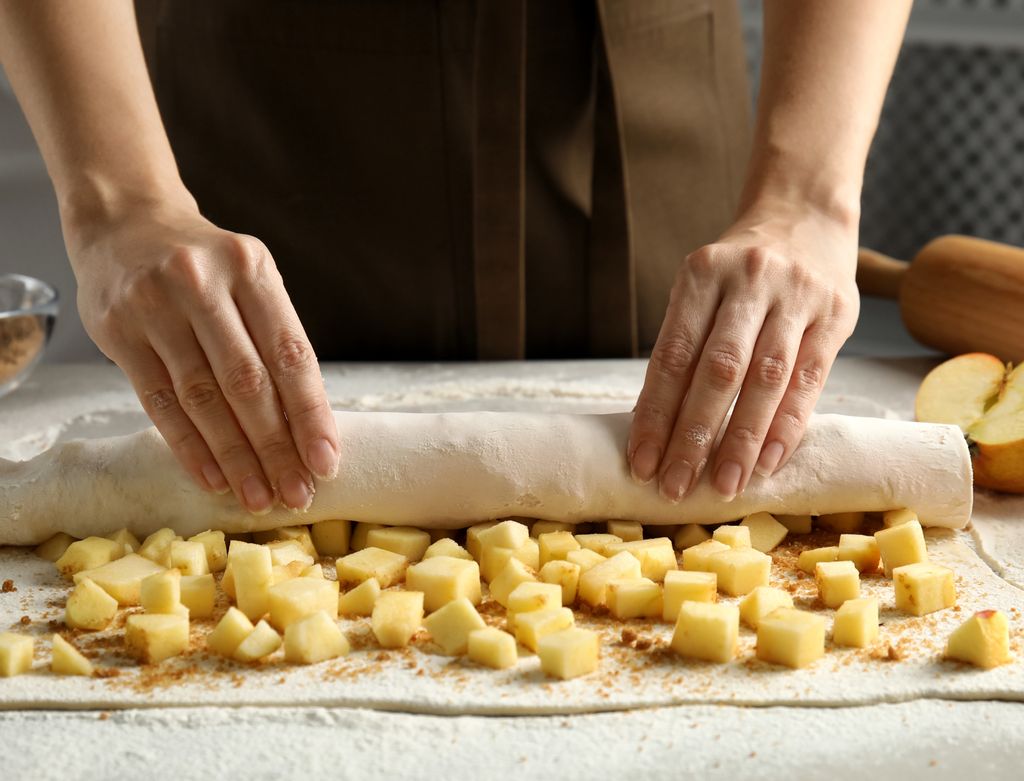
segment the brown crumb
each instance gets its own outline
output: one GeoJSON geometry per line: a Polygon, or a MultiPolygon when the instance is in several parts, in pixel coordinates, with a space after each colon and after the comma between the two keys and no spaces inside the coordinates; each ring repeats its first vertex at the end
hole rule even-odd
{"type": "Polygon", "coordinates": [[[621,631],[621,642],[626,645],[631,645],[637,640],[637,636],[636,632],[630,629],[626,628],[621,631]]]}
{"type": "Polygon", "coordinates": [[[2,586],[0,586],[0,592],[5,593],[9,593],[18,591],[12,579],[7,579],[3,581],[2,586]]]}
{"type": "Polygon", "coordinates": [[[650,649],[653,643],[651,639],[644,637],[637,640],[635,645],[636,649],[641,651],[645,651],[650,649]]]}
{"type": "Polygon", "coordinates": [[[98,668],[93,670],[93,677],[102,679],[115,678],[121,675],[121,669],[110,667],[112,668],[98,668]]]}
{"type": "Polygon", "coordinates": [[[110,713],[106,711],[99,713],[98,718],[99,720],[104,721],[108,720],[110,717],[110,713]]]}
{"type": "Polygon", "coordinates": [[[889,644],[886,654],[887,661],[901,661],[904,656],[901,650],[896,646],[889,644]]]}
{"type": "Polygon", "coordinates": [[[31,624],[31,618],[27,615],[22,615],[19,621],[20,625],[26,626],[31,624]]]}

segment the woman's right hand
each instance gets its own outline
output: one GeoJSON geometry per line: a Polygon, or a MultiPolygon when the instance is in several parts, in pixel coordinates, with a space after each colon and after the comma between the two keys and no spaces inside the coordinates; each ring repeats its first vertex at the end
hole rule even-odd
{"type": "Polygon", "coordinates": [[[78,282],[78,305],[84,326],[101,350],[127,374],[145,410],[184,467],[202,487],[219,493],[231,490],[251,513],[264,513],[273,506],[276,494],[287,507],[305,509],[314,497],[312,474],[325,479],[336,475],[339,457],[338,434],[315,355],[268,250],[258,239],[220,229],[202,217],[189,198],[180,203],[140,206],[65,227],[68,249],[78,282]]]}

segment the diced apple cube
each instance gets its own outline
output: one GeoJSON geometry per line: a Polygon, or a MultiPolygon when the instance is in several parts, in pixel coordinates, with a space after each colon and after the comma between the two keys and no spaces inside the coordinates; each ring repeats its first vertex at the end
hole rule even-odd
{"type": "Polygon", "coordinates": [[[607,555],[612,556],[624,551],[630,553],[640,562],[642,576],[658,582],[662,581],[668,571],[673,571],[678,569],[676,554],[670,538],[662,537],[635,541],[625,541],[621,543],[614,543],[606,546],[607,555]]]}
{"type": "Polygon", "coordinates": [[[739,611],[735,605],[720,603],[708,603],[685,601],[680,606],[670,646],[674,652],[681,656],[720,663],[730,662],[735,656],[737,648],[739,627],[739,611]]]}
{"type": "Polygon", "coordinates": [[[255,662],[275,652],[282,644],[282,637],[264,620],[260,620],[249,635],[244,638],[233,653],[233,658],[237,661],[245,663],[255,662]]]}
{"type": "Polygon", "coordinates": [[[859,573],[853,562],[848,560],[831,562],[819,562],[816,566],[815,577],[821,600],[828,608],[837,608],[846,601],[860,597],[860,586],[859,573]]]}
{"type": "Polygon", "coordinates": [[[608,520],[606,528],[607,533],[617,536],[623,541],[635,541],[643,538],[643,529],[642,524],[636,521],[620,520],[608,520]]]}
{"type": "Polygon", "coordinates": [[[777,521],[774,516],[766,512],[759,512],[747,516],[740,525],[748,528],[750,533],[750,546],[763,553],[768,553],[780,544],[788,534],[788,528],[777,521]]]}
{"type": "Polygon", "coordinates": [[[662,618],[666,621],[675,622],[678,616],[679,608],[684,601],[715,602],[717,598],[717,577],[715,573],[699,571],[690,571],[680,570],[666,573],[664,584],[662,618]]]}
{"type": "Polygon", "coordinates": [[[295,564],[299,565],[295,571],[300,572],[314,563],[314,557],[309,554],[297,540],[283,540],[264,544],[270,552],[273,566],[289,566],[295,564]]]}
{"type": "Polygon", "coordinates": [[[126,622],[125,641],[128,651],[147,664],[154,664],[185,652],[189,645],[189,622],[187,616],[176,614],[146,614],[129,615],[126,622]]]}
{"type": "Polygon", "coordinates": [[[481,597],[480,569],[475,561],[458,558],[439,556],[424,560],[407,568],[405,580],[407,589],[424,592],[424,608],[429,613],[435,611],[452,601],[461,598],[468,598],[473,605],[480,604],[481,597]]]}
{"type": "Polygon", "coordinates": [[[343,615],[352,616],[370,616],[376,601],[382,591],[375,578],[368,578],[351,590],[340,596],[338,606],[338,612],[343,615]]]}
{"type": "Polygon", "coordinates": [[[220,583],[221,590],[228,596],[230,600],[235,601],[236,597],[236,594],[234,586],[234,580],[230,562],[230,560],[223,573],[220,583]]]}
{"type": "Polygon", "coordinates": [[[424,554],[424,560],[436,557],[443,556],[451,558],[457,558],[465,560],[474,561],[473,556],[453,539],[449,538],[442,538],[432,543],[428,548],[424,554]]]}
{"type": "Polygon", "coordinates": [[[874,597],[863,597],[849,600],[843,603],[836,612],[833,625],[833,641],[836,645],[862,648],[867,646],[875,640],[879,633],[879,621],[878,600],[874,597]]]}
{"type": "Polygon", "coordinates": [[[504,570],[489,584],[489,595],[504,606],[508,608],[508,599],[513,590],[522,583],[537,580],[534,572],[519,560],[512,557],[507,563],[504,570]]]}
{"type": "Polygon", "coordinates": [[[605,556],[591,549],[583,548],[581,550],[575,551],[570,551],[566,556],[566,561],[570,563],[574,564],[580,568],[581,574],[587,571],[594,566],[606,560],[605,556]]]}
{"type": "Polygon", "coordinates": [[[206,638],[206,645],[211,651],[226,657],[232,657],[241,642],[253,632],[254,626],[248,617],[235,607],[230,607],[214,629],[206,638]]]}
{"type": "Polygon", "coordinates": [[[792,608],[794,604],[792,597],[788,592],[778,588],[767,586],[759,586],[742,599],[739,606],[741,620],[752,629],[756,630],[762,618],[780,607],[792,608]]]}
{"type": "Polygon", "coordinates": [[[912,521],[919,521],[917,514],[912,510],[904,508],[885,511],[882,517],[884,527],[889,528],[903,524],[912,521]]]}
{"type": "Polygon", "coordinates": [[[263,545],[236,541],[232,541],[229,550],[229,563],[232,574],[237,607],[252,620],[257,620],[269,610],[269,593],[273,580],[273,568],[270,550],[263,545]]]}
{"type": "MultiPolygon", "coordinates": [[[[895,607],[911,615],[920,616],[954,606],[957,598],[953,571],[948,568],[926,562],[920,562],[897,567],[892,572],[895,594],[895,607]]],[[[906,525],[893,527],[894,530],[904,528],[906,525]]]]}
{"type": "Polygon", "coordinates": [[[310,528],[311,539],[317,552],[320,556],[339,557],[346,555],[349,551],[351,527],[351,522],[347,520],[327,520],[312,524],[310,528]]]}
{"type": "Polygon", "coordinates": [[[272,587],[269,592],[269,615],[271,625],[282,632],[289,626],[304,617],[323,610],[332,620],[337,618],[339,599],[339,583],[336,581],[307,578],[297,578],[272,587]]]}
{"type": "Polygon", "coordinates": [[[879,548],[874,537],[869,535],[841,534],[838,547],[837,560],[845,560],[852,561],[860,573],[872,573],[877,570],[880,560],[879,548]]]}
{"type": "Polygon", "coordinates": [[[429,533],[418,528],[406,527],[388,527],[369,531],[367,538],[367,547],[371,547],[389,551],[403,556],[410,562],[416,562],[420,561],[431,542],[429,533]]]}
{"type": "Polygon", "coordinates": [[[56,562],[66,551],[69,546],[77,539],[63,532],[59,532],[42,543],[35,548],[34,553],[42,559],[52,562],[56,562]]]}
{"type": "Polygon", "coordinates": [[[174,614],[182,603],[180,593],[181,572],[175,568],[150,575],[142,580],[140,591],[140,602],[146,613],[161,613],[174,614]]]}
{"type": "Polygon", "coordinates": [[[140,547],[140,542],[134,534],[126,528],[123,528],[107,536],[107,538],[119,544],[123,548],[127,548],[126,553],[130,552],[134,553],[138,551],[140,547]]]}
{"type": "Polygon", "coordinates": [[[518,549],[524,545],[530,536],[530,530],[525,524],[511,520],[506,520],[484,529],[477,533],[476,537],[481,548],[494,547],[518,549]]]}
{"type": "Polygon", "coordinates": [[[254,533],[254,542],[262,544],[277,542],[285,542],[292,541],[297,543],[301,546],[305,553],[314,558],[318,555],[312,540],[309,527],[305,525],[298,525],[278,528],[272,530],[254,533]]]}
{"type": "Polygon", "coordinates": [[[102,566],[125,556],[124,545],[102,537],[89,537],[72,543],[55,563],[58,570],[64,576],[69,578],[80,572],[97,569],[102,566]]]}
{"type": "Polygon", "coordinates": [[[682,569],[689,571],[710,571],[710,558],[714,555],[732,548],[718,540],[710,539],[682,551],[683,563],[682,569]]]}
{"type": "Polygon", "coordinates": [[[366,548],[368,544],[367,540],[369,532],[376,529],[386,528],[384,525],[358,522],[352,527],[349,548],[349,552],[356,552],[366,548]]]}
{"type": "Polygon", "coordinates": [[[735,549],[751,547],[751,541],[750,530],[747,526],[729,524],[718,526],[713,533],[712,538],[721,543],[735,549]]]}
{"type": "Polygon", "coordinates": [[[365,547],[336,560],[337,579],[344,583],[358,583],[373,577],[383,589],[403,580],[409,561],[403,555],[375,547],[365,547]]]}
{"type": "Polygon", "coordinates": [[[66,625],[72,628],[94,631],[101,630],[107,627],[115,616],[118,608],[118,601],[89,578],[81,578],[66,603],[64,620],[66,625]]]}
{"type": "Polygon", "coordinates": [[[537,651],[542,671],[547,675],[565,680],[574,678],[596,671],[599,663],[599,642],[597,634],[591,630],[574,627],[543,636],[539,641],[537,651]]]}
{"type": "Polygon", "coordinates": [[[433,639],[446,655],[459,655],[468,652],[468,636],[472,631],[485,628],[486,624],[468,599],[461,597],[447,603],[424,620],[423,624],[433,639]]]}
{"type": "Polygon", "coordinates": [[[876,532],[874,536],[877,544],[886,577],[891,577],[896,568],[910,564],[928,562],[928,554],[922,528],[919,522],[914,519],[876,532]]]}
{"type": "Polygon", "coordinates": [[[350,649],[349,642],[334,620],[325,611],[317,611],[289,625],[285,631],[283,644],[286,661],[303,664],[312,664],[346,655],[350,649]]]}
{"type": "Polygon", "coordinates": [[[607,604],[606,598],[607,586],[611,581],[627,578],[638,578],[642,576],[640,563],[635,556],[627,552],[620,552],[585,571],[581,574],[578,592],[579,599],[595,608],[607,604]]]}
{"type": "Polygon", "coordinates": [[[503,570],[510,559],[516,558],[533,570],[539,569],[539,543],[532,538],[527,538],[526,542],[518,549],[482,545],[480,559],[480,569],[481,575],[485,581],[490,582],[503,570]]]}
{"type": "Polygon", "coordinates": [[[578,565],[567,561],[555,561],[549,562],[542,567],[538,575],[542,582],[558,585],[562,592],[562,606],[568,606],[575,603],[581,570],[578,565]]]}
{"type": "Polygon", "coordinates": [[[593,533],[591,534],[578,534],[574,535],[581,548],[599,554],[603,557],[607,557],[606,549],[609,544],[624,542],[622,538],[616,535],[604,533],[593,533]]]}
{"type": "Polygon", "coordinates": [[[466,531],[466,548],[476,561],[480,561],[482,547],[479,540],[479,535],[488,529],[497,525],[498,521],[490,521],[470,526],[466,531]]]}
{"type": "Polygon", "coordinates": [[[811,575],[815,574],[817,564],[823,562],[833,562],[838,560],[839,549],[837,545],[804,550],[800,552],[797,565],[799,569],[811,575]]]}
{"type": "Polygon", "coordinates": [[[520,584],[509,594],[507,607],[510,613],[515,614],[562,607],[562,594],[561,587],[554,584],[527,581],[520,584]]]}
{"type": "Polygon", "coordinates": [[[673,542],[675,548],[681,551],[694,546],[712,538],[711,534],[704,525],[696,524],[686,524],[681,526],[674,535],[673,542]]]}
{"type": "Polygon", "coordinates": [[[98,568],[77,573],[74,577],[76,583],[85,578],[90,579],[118,601],[120,605],[139,605],[141,596],[141,583],[143,579],[155,573],[163,571],[161,566],[136,554],[129,554],[98,568]]]}
{"type": "Polygon", "coordinates": [[[949,637],[945,653],[946,658],[966,662],[984,669],[989,669],[1012,661],[1009,646],[1009,624],[1005,614],[997,610],[985,610],[976,613],[956,629],[949,637]]]}
{"type": "Polygon", "coordinates": [[[467,649],[470,660],[476,663],[495,669],[507,669],[516,665],[518,658],[517,645],[514,636],[493,627],[488,627],[475,630],[469,633],[467,641],[467,649]]]}
{"type": "Polygon", "coordinates": [[[717,575],[719,589],[730,596],[743,596],[758,586],[768,585],[772,560],[770,556],[750,548],[731,548],[710,556],[708,567],[717,575]]]}
{"type": "Polygon", "coordinates": [[[539,520],[534,522],[530,528],[530,536],[539,539],[540,535],[553,532],[566,531],[572,532],[575,528],[574,524],[555,521],[539,520]]]}
{"type": "Polygon", "coordinates": [[[34,652],[34,640],[29,636],[3,631],[0,635],[0,677],[11,677],[28,672],[32,667],[34,652]]]}
{"type": "Polygon", "coordinates": [[[517,641],[534,652],[538,651],[538,643],[542,637],[565,629],[574,625],[574,617],[571,609],[564,607],[516,614],[515,623],[515,634],[517,641]]]}
{"type": "Polygon", "coordinates": [[[812,530],[813,520],[811,515],[807,514],[799,515],[776,515],[775,517],[778,522],[787,528],[790,534],[809,534],[812,530]]]}
{"type": "Polygon", "coordinates": [[[71,644],[58,634],[53,634],[52,639],[51,662],[51,671],[57,675],[80,676],[92,676],[94,669],[92,663],[71,644]]]}
{"type": "Polygon", "coordinates": [[[636,618],[652,618],[661,617],[663,610],[663,596],[661,586],[647,577],[614,580],[608,583],[606,594],[607,604],[610,614],[621,620],[636,618]]]}
{"type": "Polygon", "coordinates": [[[321,580],[325,579],[323,568],[321,564],[317,563],[308,566],[303,569],[299,577],[318,579],[321,580]]]}
{"type": "Polygon", "coordinates": [[[822,515],[818,519],[818,524],[821,528],[841,534],[848,533],[858,533],[864,524],[865,512],[842,512],[822,515]]]}
{"type": "Polygon", "coordinates": [[[187,608],[191,619],[201,619],[211,617],[214,611],[216,596],[215,580],[212,574],[183,576],[180,580],[180,603],[187,608]]]}
{"type": "Polygon", "coordinates": [[[825,621],[822,616],[791,608],[782,607],[761,618],[757,631],[756,654],[758,659],[796,669],[806,667],[824,655],[825,629],[825,621]]]}
{"type": "Polygon", "coordinates": [[[165,568],[169,568],[171,564],[170,555],[170,546],[173,541],[178,541],[182,539],[171,528],[163,528],[147,536],[138,550],[139,555],[165,568]]]}
{"type": "Polygon", "coordinates": [[[172,541],[170,548],[170,554],[171,566],[186,575],[200,575],[209,573],[206,550],[205,546],[200,542],[172,541]]]}
{"type": "Polygon", "coordinates": [[[422,624],[424,612],[424,596],[422,592],[402,591],[398,592],[384,592],[377,599],[372,612],[371,623],[373,632],[380,645],[384,648],[399,648],[407,646],[422,624]]]}
{"type": "MultiPolygon", "coordinates": [[[[211,573],[223,571],[227,563],[227,546],[224,532],[217,530],[207,530],[189,538],[189,542],[197,542],[203,545],[205,551],[207,563],[207,571],[211,573]]],[[[196,574],[206,574],[204,573],[192,573],[196,574]]]]}
{"type": "Polygon", "coordinates": [[[573,535],[567,531],[545,533],[537,537],[539,548],[539,559],[541,567],[550,561],[564,560],[570,551],[582,549],[580,545],[573,535]]]}

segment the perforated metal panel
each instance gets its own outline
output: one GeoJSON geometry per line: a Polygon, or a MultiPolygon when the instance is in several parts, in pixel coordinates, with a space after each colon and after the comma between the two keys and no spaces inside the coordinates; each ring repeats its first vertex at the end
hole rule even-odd
{"type": "MultiPolygon", "coordinates": [[[[931,238],[948,233],[964,233],[1024,246],[1024,0],[918,0],[895,72],[867,167],[862,207],[862,244],[897,256],[910,257],[931,238]]],[[[760,2],[745,0],[742,5],[750,65],[755,92],[761,51],[760,2]]]]}

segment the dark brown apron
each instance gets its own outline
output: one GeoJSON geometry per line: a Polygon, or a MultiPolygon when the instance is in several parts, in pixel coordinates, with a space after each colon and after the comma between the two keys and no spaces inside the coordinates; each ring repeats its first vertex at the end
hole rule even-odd
{"type": "Polygon", "coordinates": [[[689,251],[716,238],[733,216],[749,142],[748,93],[735,0],[224,0],[210,3],[138,0],[140,27],[161,110],[184,179],[206,216],[224,228],[256,235],[270,248],[319,357],[326,360],[469,359],[630,356],[650,349],[657,335],[677,264],[689,251]]]}

